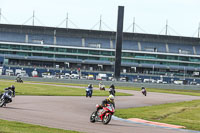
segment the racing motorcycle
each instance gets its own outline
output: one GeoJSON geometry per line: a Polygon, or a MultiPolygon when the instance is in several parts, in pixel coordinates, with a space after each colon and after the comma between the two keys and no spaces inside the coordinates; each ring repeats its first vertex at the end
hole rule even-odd
{"type": "Polygon", "coordinates": [[[23,83],[23,80],[21,78],[17,78],[15,81],[15,82],[22,83],[23,83]]]}
{"type": "Polygon", "coordinates": [[[90,97],[91,99],[92,95],[92,90],[90,88],[86,88],[86,97],[90,97]]]}
{"type": "Polygon", "coordinates": [[[111,96],[112,95],[115,96],[115,90],[113,88],[109,88],[109,92],[111,96]]]}
{"type": "Polygon", "coordinates": [[[143,89],[141,90],[143,95],[146,96],[147,94],[147,93],[146,89],[143,89]]]}
{"type": "Polygon", "coordinates": [[[102,90],[106,91],[105,90],[105,85],[101,85],[99,89],[102,90]]]}
{"type": "Polygon", "coordinates": [[[11,90],[7,90],[2,94],[0,96],[0,107],[7,106],[5,105],[9,103],[12,102],[12,96],[13,92],[11,90]]]}
{"type": "MultiPolygon", "coordinates": [[[[115,110],[113,105],[111,104],[106,104],[108,105],[102,108],[104,109],[99,109],[98,111],[94,111],[91,115],[90,117],[90,121],[91,123],[98,122],[102,122],[103,124],[107,124],[109,123],[111,119],[113,114],[114,114],[115,110]]],[[[96,105],[96,108],[100,107],[98,106],[100,105],[96,105]]]]}

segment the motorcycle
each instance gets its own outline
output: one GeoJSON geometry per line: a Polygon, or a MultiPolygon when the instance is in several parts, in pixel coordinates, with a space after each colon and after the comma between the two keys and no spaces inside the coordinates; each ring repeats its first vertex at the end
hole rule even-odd
{"type": "Polygon", "coordinates": [[[15,81],[15,82],[22,83],[23,83],[23,80],[21,78],[17,78],[15,81]]]}
{"type": "Polygon", "coordinates": [[[90,97],[91,99],[92,95],[92,89],[88,88],[86,88],[86,97],[90,97]]]}
{"type": "Polygon", "coordinates": [[[110,88],[109,91],[110,95],[116,96],[115,95],[115,90],[112,88],[110,88]]]}
{"type": "Polygon", "coordinates": [[[147,94],[147,93],[146,89],[143,89],[141,90],[143,95],[146,96],[147,94]]]}
{"type": "Polygon", "coordinates": [[[12,96],[13,92],[11,90],[7,90],[2,94],[0,96],[0,107],[7,106],[5,105],[9,103],[12,102],[12,96]]]}
{"type": "Polygon", "coordinates": [[[106,91],[105,90],[105,85],[101,85],[99,89],[102,90],[106,91]]]}
{"type": "MultiPolygon", "coordinates": [[[[109,123],[111,119],[113,114],[114,114],[115,110],[113,105],[111,104],[107,104],[107,106],[102,108],[102,109],[97,110],[99,111],[95,111],[91,114],[90,118],[90,122],[92,123],[97,122],[102,122],[103,124],[107,124],[109,123]]],[[[98,106],[100,105],[96,105],[96,108],[100,107],[98,106]]]]}

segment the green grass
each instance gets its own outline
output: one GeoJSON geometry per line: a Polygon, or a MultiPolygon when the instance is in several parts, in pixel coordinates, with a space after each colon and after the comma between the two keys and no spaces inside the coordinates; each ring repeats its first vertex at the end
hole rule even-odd
{"type": "Polygon", "coordinates": [[[139,118],[152,121],[167,123],[172,124],[185,126],[187,129],[196,130],[200,131],[200,100],[196,100],[187,102],[174,103],[158,105],[143,107],[136,108],[122,109],[118,109],[115,114],[117,116],[121,118],[126,118],[124,119],[131,118],[139,118]]]}
{"type": "MultiPolygon", "coordinates": [[[[47,82],[33,81],[24,81],[27,83],[37,83],[50,84],[63,85],[76,86],[85,87],[89,84],[80,84],[66,83],[52,82],[47,82]]],[[[96,85],[94,85],[94,87],[99,87],[96,85]]]]}
{"type": "Polygon", "coordinates": [[[63,129],[50,128],[42,126],[37,125],[27,124],[21,122],[17,122],[4,120],[0,120],[0,133],[80,133],[76,131],[62,130],[63,129]]]}
{"type": "MultiPolygon", "coordinates": [[[[187,95],[196,96],[200,96],[200,90],[183,89],[166,89],[152,88],[146,88],[147,90],[147,92],[152,92],[165,93],[176,94],[187,95]]],[[[141,89],[142,88],[134,87],[124,87],[118,86],[120,87],[116,87],[117,89],[130,90],[140,91],[141,89]]]]}
{"type": "MultiPolygon", "coordinates": [[[[147,91],[150,92],[166,93],[175,94],[187,95],[196,96],[200,96],[200,90],[182,89],[169,89],[171,88],[167,89],[151,88],[147,88],[147,91]]],[[[125,87],[121,86],[116,86],[116,89],[131,90],[139,91],[142,89],[138,87],[131,87],[125,86],[127,87],[123,86],[125,87]]],[[[44,82],[47,84],[51,84],[66,85],[75,86],[79,86],[83,87],[88,85],[86,84],[78,84],[64,83],[60,83],[44,82]]],[[[95,85],[93,86],[98,88],[98,85],[95,85]]],[[[106,86],[106,88],[109,88],[109,86],[106,86]]]]}
{"type": "MultiPolygon", "coordinates": [[[[182,89],[167,89],[151,88],[147,88],[147,91],[150,92],[166,93],[175,94],[187,95],[196,96],[200,96],[200,90],[182,89]]],[[[63,85],[78,86],[85,87],[88,85],[86,84],[79,84],[65,83],[49,82],[44,82],[28,81],[24,82],[27,83],[37,83],[50,84],[63,85]]],[[[53,94],[48,92],[49,94],[42,92],[44,93],[39,95],[59,95],[70,96],[68,95],[77,96],[81,96],[85,95],[85,92],[82,90],[80,95],[80,92],[76,94],[73,93],[74,92],[74,88],[71,88],[71,91],[73,92],[70,92],[70,88],[68,88],[69,93],[65,94],[62,94],[58,92],[58,94],[53,94]]],[[[140,91],[141,89],[142,88],[134,87],[130,87],[116,86],[116,89],[131,90],[140,91]]],[[[108,95],[108,92],[105,93],[101,91],[102,92],[99,92],[95,90],[94,92],[94,96],[103,96],[108,95]]],[[[118,96],[123,96],[121,95],[128,96],[128,94],[118,93],[115,94],[118,96]]],[[[18,94],[23,95],[37,95],[39,94],[30,94],[30,91],[29,94],[22,94],[26,92],[23,92],[18,94]]],[[[3,85],[2,82],[4,83],[6,83],[2,81],[0,81],[0,92],[2,88],[1,85],[3,85]]],[[[95,85],[93,86],[98,88],[98,85],[95,85]]],[[[4,80],[6,81],[12,81],[10,80],[4,80]]],[[[109,88],[109,86],[106,86],[106,88],[109,88]]],[[[61,87],[55,87],[58,88],[63,88],[61,87]]],[[[29,85],[29,87],[31,86],[33,85],[29,85]]],[[[17,86],[19,84],[18,82],[17,86]]],[[[53,93],[55,93],[54,91],[53,93]]]]}
{"type": "MultiPolygon", "coordinates": [[[[0,91],[4,91],[2,90],[7,87],[13,85],[11,84],[15,85],[16,89],[16,95],[31,95],[48,96],[85,96],[85,89],[69,87],[58,86],[48,85],[32,84],[28,84],[28,82],[22,83],[8,82],[4,81],[0,81],[0,91]]],[[[104,91],[94,90],[93,92],[93,96],[107,96],[109,95],[108,91],[104,91]]],[[[115,94],[118,96],[129,96],[132,94],[123,93],[119,93],[119,92],[115,94]]]]}

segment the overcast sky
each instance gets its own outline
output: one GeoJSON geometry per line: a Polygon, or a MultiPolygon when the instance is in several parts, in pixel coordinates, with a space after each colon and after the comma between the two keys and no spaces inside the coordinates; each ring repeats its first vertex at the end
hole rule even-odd
{"type": "Polygon", "coordinates": [[[24,24],[31,25],[33,20],[26,22],[32,15],[34,9],[36,18],[35,21],[35,25],[39,25],[44,24],[45,26],[58,27],[56,26],[63,27],[67,26],[65,22],[61,23],[66,17],[68,12],[69,21],[68,26],[69,28],[92,29],[99,29],[99,25],[100,15],[102,15],[102,30],[111,30],[116,31],[118,6],[120,5],[125,7],[124,14],[124,31],[132,32],[133,27],[132,25],[134,16],[135,18],[135,22],[137,26],[135,26],[135,32],[141,33],[158,34],[165,34],[164,28],[166,24],[166,20],[168,20],[169,30],[168,29],[170,35],[179,35],[184,36],[197,37],[198,33],[198,28],[200,20],[200,0],[0,0],[0,6],[2,14],[0,23],[20,24],[24,24]]]}

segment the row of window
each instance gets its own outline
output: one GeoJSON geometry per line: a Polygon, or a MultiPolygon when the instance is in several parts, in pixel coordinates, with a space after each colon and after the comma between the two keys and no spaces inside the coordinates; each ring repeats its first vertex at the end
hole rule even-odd
{"type": "Polygon", "coordinates": [[[196,62],[200,62],[200,57],[193,57],[181,56],[165,55],[158,55],[154,54],[156,55],[149,54],[133,53],[123,53],[123,55],[122,53],[123,57],[130,57],[142,59],[156,59],[167,60],[182,61],[196,62]],[[125,56],[129,54],[132,56],[125,56]]]}
{"type": "MultiPolygon", "coordinates": [[[[9,54],[23,56],[36,56],[52,58],[69,58],[73,59],[90,60],[103,61],[107,61],[114,62],[115,59],[114,58],[98,57],[81,56],[73,55],[58,55],[54,54],[38,53],[30,53],[20,52],[4,51],[0,51],[0,54],[9,54]]],[[[122,62],[126,63],[130,63],[145,64],[153,64],[166,65],[168,66],[172,65],[179,66],[188,66],[199,67],[200,65],[196,64],[189,63],[191,64],[185,63],[169,62],[153,61],[136,60],[132,59],[122,59],[122,62]]]]}
{"type": "MultiPolygon", "coordinates": [[[[112,51],[108,51],[90,50],[78,49],[66,48],[62,48],[46,47],[32,46],[14,45],[10,45],[0,44],[0,48],[3,49],[23,50],[33,51],[37,51],[54,52],[60,52],[67,53],[82,54],[99,55],[109,56],[113,56],[116,54],[112,51]]],[[[140,58],[143,59],[157,59],[172,60],[185,61],[196,62],[200,62],[200,58],[196,57],[189,57],[181,56],[163,55],[149,54],[135,53],[123,52],[122,55],[122,57],[140,58]]]]}
{"type": "Polygon", "coordinates": [[[150,61],[138,60],[126,59],[122,59],[122,62],[132,63],[143,64],[149,64],[162,65],[171,66],[169,65],[180,66],[186,66],[199,67],[200,65],[198,64],[193,64],[189,63],[191,64],[185,63],[172,62],[168,62],[156,61],[150,61]]]}
{"type": "MultiPolygon", "coordinates": [[[[18,52],[13,52],[9,51],[7,52],[2,50],[0,53],[7,54],[15,54],[23,56],[40,56],[52,58],[69,58],[86,60],[87,59],[97,60],[114,61],[114,57],[115,53],[114,51],[109,51],[89,50],[79,49],[67,48],[63,48],[47,47],[32,46],[16,45],[0,44],[0,49],[5,49],[20,50],[35,51],[39,51],[52,52],[50,53],[38,53],[18,52]],[[64,53],[83,54],[92,55],[96,55],[111,56],[109,57],[90,57],[86,56],[70,55],[59,55],[54,53],[56,52],[64,53]]],[[[200,62],[200,58],[198,57],[192,57],[180,56],[166,55],[162,55],[138,53],[123,52],[122,55],[122,57],[129,57],[133,59],[122,59],[122,62],[139,63],[139,64],[143,62],[148,62],[148,64],[154,64],[173,65],[179,65],[179,63],[167,62],[156,61],[156,59],[169,60],[180,61],[199,62],[200,62]],[[152,59],[155,61],[140,61],[143,59],[152,59]]],[[[185,66],[187,66],[186,63],[185,66]]]]}
{"type": "Polygon", "coordinates": [[[5,49],[20,50],[36,51],[54,52],[60,52],[67,53],[82,54],[100,55],[110,56],[114,56],[114,52],[106,51],[90,50],[77,49],[67,48],[63,48],[47,47],[31,46],[15,45],[8,45],[0,44],[0,49],[5,49]]]}

